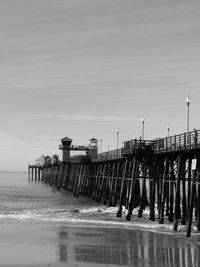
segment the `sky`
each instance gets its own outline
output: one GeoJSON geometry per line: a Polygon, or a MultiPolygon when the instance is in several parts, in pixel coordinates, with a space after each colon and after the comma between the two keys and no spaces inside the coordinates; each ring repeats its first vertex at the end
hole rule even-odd
{"type": "Polygon", "coordinates": [[[87,145],[90,138],[94,137],[98,139],[102,136],[102,145],[103,151],[116,148],[116,129],[119,129],[119,142],[137,138],[142,134],[142,117],[145,117],[144,130],[145,139],[149,140],[167,135],[167,125],[170,125],[170,135],[180,134],[186,131],[187,125],[187,111],[186,98],[189,93],[191,101],[190,106],[190,129],[200,129],[199,113],[200,97],[200,2],[196,0],[167,0],[62,0],[0,0],[0,130],[0,145],[1,157],[0,170],[27,170],[27,165],[43,154],[47,155],[60,154],[58,147],[60,143],[60,139],[66,136],[72,138],[75,145],[87,145]]]}

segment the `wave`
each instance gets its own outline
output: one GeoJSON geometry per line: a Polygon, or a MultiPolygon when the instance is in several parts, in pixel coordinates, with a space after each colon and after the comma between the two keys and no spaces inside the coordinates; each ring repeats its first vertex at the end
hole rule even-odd
{"type": "MultiPolygon", "coordinates": [[[[51,220],[64,221],[72,218],[78,220],[82,219],[82,220],[90,218],[90,222],[94,217],[96,219],[94,220],[101,219],[105,219],[106,222],[112,218],[115,221],[117,210],[118,212],[118,207],[96,206],[93,207],[86,207],[70,209],[49,208],[22,210],[21,211],[17,210],[12,210],[8,211],[3,209],[4,210],[0,210],[0,220],[3,219],[16,219],[20,220],[31,219],[51,220]]],[[[147,218],[149,215],[149,209],[147,209],[143,211],[143,217],[147,218]]],[[[126,216],[127,212],[127,211],[124,206],[123,208],[122,206],[122,216],[126,216]]],[[[138,214],[138,210],[137,208],[132,211],[132,216],[136,216],[138,214]]],[[[158,212],[155,213],[158,215],[158,212]]]]}
{"type": "MultiPolygon", "coordinates": [[[[174,234],[173,229],[173,224],[167,223],[160,225],[157,220],[156,222],[149,221],[149,210],[147,209],[144,211],[143,218],[137,218],[137,214],[138,210],[134,209],[131,221],[126,221],[125,216],[122,216],[122,218],[116,218],[117,207],[113,207],[99,206],[100,207],[82,208],[78,209],[78,208],[68,210],[64,209],[41,209],[39,210],[35,209],[31,210],[15,211],[0,211],[0,222],[11,222],[15,221],[20,222],[43,223],[48,223],[70,225],[76,226],[87,227],[114,227],[128,229],[142,229],[150,231],[174,234]]],[[[183,232],[184,234],[186,230],[186,226],[179,225],[178,232],[183,232]]],[[[197,229],[194,225],[191,230],[197,233],[197,229]]],[[[123,215],[127,215],[126,214],[126,210],[123,206],[123,215]]]]}
{"type": "MultiPolygon", "coordinates": [[[[142,219],[138,220],[127,221],[124,219],[114,218],[110,219],[96,218],[98,219],[86,218],[79,218],[67,216],[62,216],[56,217],[50,216],[46,216],[43,214],[31,213],[33,212],[22,213],[12,212],[14,213],[0,214],[0,222],[11,222],[15,221],[22,222],[30,222],[34,224],[37,223],[51,223],[61,225],[59,224],[64,224],[65,226],[82,227],[103,227],[101,228],[108,227],[106,228],[113,227],[126,229],[139,230],[146,230],[154,232],[172,234],[174,235],[173,228],[173,224],[165,224],[161,225],[157,222],[148,222],[142,219]]],[[[178,233],[186,233],[186,226],[180,225],[178,229],[178,233]]],[[[192,231],[200,235],[197,231],[196,226],[192,226],[192,231]]]]}
{"type": "MultiPolygon", "coordinates": [[[[99,206],[101,207],[97,207],[83,208],[71,210],[71,212],[85,214],[96,214],[100,213],[105,214],[116,214],[118,210],[118,207],[113,207],[99,206]]],[[[122,212],[123,212],[125,215],[126,211],[124,207],[122,212]]]]}

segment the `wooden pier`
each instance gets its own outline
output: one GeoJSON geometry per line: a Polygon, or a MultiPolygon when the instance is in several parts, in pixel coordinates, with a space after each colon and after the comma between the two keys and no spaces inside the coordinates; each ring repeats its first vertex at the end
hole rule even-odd
{"type": "MultiPolygon", "coordinates": [[[[58,189],[63,188],[73,192],[74,196],[82,195],[93,198],[96,202],[111,206],[117,206],[118,210],[116,216],[121,218],[123,206],[127,209],[126,219],[131,220],[133,209],[138,207],[138,217],[142,217],[146,206],[150,209],[149,219],[153,221],[157,220],[161,225],[168,221],[173,223],[173,230],[177,231],[179,225],[186,225],[186,236],[190,237],[192,223],[195,223],[199,232],[200,230],[200,131],[195,130],[191,132],[173,136],[152,140],[131,140],[124,142],[124,146],[120,149],[102,153],[93,158],[89,157],[80,161],[72,161],[68,153],[63,150],[64,159],[62,162],[51,164],[45,164],[41,167],[29,166],[29,180],[40,180],[40,172],[42,172],[41,180],[46,183],[56,186],[58,189]]],[[[70,149],[71,139],[63,138],[61,149],[70,149]]]]}

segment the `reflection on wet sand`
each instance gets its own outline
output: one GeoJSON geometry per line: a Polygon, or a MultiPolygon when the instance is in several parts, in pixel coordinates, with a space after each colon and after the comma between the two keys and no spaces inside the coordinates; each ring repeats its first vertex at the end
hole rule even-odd
{"type": "Polygon", "coordinates": [[[61,242],[63,239],[65,241],[63,242],[61,243],[60,241],[59,247],[59,256],[60,262],[67,262],[67,254],[68,256],[67,249],[67,242],[66,244],[65,240],[67,240],[68,234],[68,232],[64,230],[61,229],[59,232],[59,237],[61,242]]]}
{"type": "Polygon", "coordinates": [[[59,246],[60,262],[67,262],[67,245],[63,244],[60,244],[59,246]]]}
{"type": "Polygon", "coordinates": [[[98,265],[105,264],[127,266],[148,267],[161,266],[171,267],[178,266],[187,267],[191,266],[195,267],[200,266],[200,245],[198,241],[190,242],[183,237],[170,235],[137,230],[110,229],[84,228],[72,228],[63,228],[62,229],[59,235],[59,248],[60,262],[71,262],[76,263],[79,267],[79,263],[98,264],[98,265]]]}

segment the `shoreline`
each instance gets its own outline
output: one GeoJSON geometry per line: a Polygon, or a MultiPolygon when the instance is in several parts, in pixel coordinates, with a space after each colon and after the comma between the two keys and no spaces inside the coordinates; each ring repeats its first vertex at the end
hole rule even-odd
{"type": "MultiPolygon", "coordinates": [[[[179,224],[177,231],[173,231],[173,223],[168,222],[166,217],[166,222],[160,225],[158,219],[151,221],[146,215],[142,218],[137,218],[137,216],[132,215],[132,221],[127,221],[125,217],[119,218],[113,217],[109,213],[109,217],[99,218],[101,217],[95,218],[74,218],[76,217],[70,218],[66,216],[65,220],[57,218],[55,219],[42,219],[34,218],[30,217],[30,218],[23,217],[19,219],[13,218],[1,218],[0,225],[10,225],[14,224],[19,225],[21,224],[26,225],[38,226],[36,225],[45,226],[51,226],[53,225],[57,227],[64,225],[71,227],[77,227],[77,228],[81,227],[85,228],[89,227],[96,228],[96,227],[101,228],[111,228],[133,230],[144,230],[162,234],[177,235],[183,236],[185,237],[187,225],[183,225],[179,224]]],[[[192,227],[191,237],[187,238],[188,239],[194,238],[194,236],[200,236],[200,231],[199,233],[195,224],[193,224],[192,227]]]]}
{"type": "MultiPolygon", "coordinates": [[[[200,257],[200,235],[188,239],[183,235],[166,232],[159,233],[145,228],[110,227],[94,225],[60,224],[36,224],[24,222],[13,222],[11,223],[1,223],[0,232],[0,267],[14,266],[29,267],[51,267],[55,266],[60,267],[64,266],[67,267],[104,266],[109,265],[109,267],[124,266],[143,266],[146,261],[150,262],[148,266],[153,267],[158,260],[162,261],[159,266],[171,266],[167,264],[178,259],[180,261],[183,253],[188,256],[183,261],[189,261],[192,254],[191,260],[196,261],[196,256],[200,257]],[[157,259],[161,248],[164,257],[157,259]]],[[[196,266],[193,261],[191,266],[196,266]]],[[[191,265],[182,265],[186,267],[191,265]]]]}

